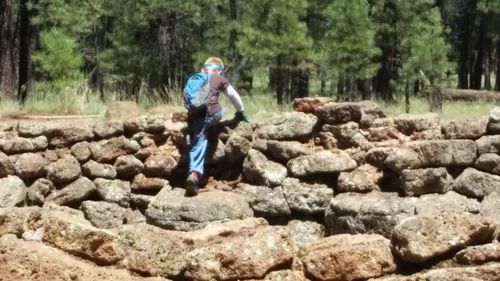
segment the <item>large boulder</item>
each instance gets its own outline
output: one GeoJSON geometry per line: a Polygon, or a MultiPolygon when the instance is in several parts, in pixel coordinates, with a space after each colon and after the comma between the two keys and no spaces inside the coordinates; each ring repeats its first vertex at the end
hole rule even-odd
{"type": "Polygon", "coordinates": [[[405,114],[397,116],[393,118],[394,124],[397,129],[404,134],[408,136],[418,132],[421,132],[435,128],[440,128],[440,118],[438,114],[434,113],[429,113],[427,114],[405,114]]]}
{"type": "Polygon", "coordinates": [[[291,214],[291,211],[286,199],[282,187],[277,187],[271,188],[264,186],[257,186],[245,184],[241,184],[234,191],[244,196],[248,201],[250,205],[256,215],[266,217],[272,217],[287,216],[291,214]]]}
{"type": "Polygon", "coordinates": [[[94,179],[94,178],[115,179],[117,175],[117,174],[116,170],[114,166],[109,164],[102,164],[97,162],[93,160],[89,160],[89,161],[82,165],[82,170],[84,175],[88,177],[94,179]]]}
{"type": "Polygon", "coordinates": [[[390,237],[393,229],[398,223],[414,215],[416,198],[405,198],[399,197],[397,193],[384,193],[375,191],[367,194],[353,193],[343,193],[336,196],[331,200],[330,204],[325,213],[325,221],[327,230],[330,234],[353,233],[373,233],[380,234],[386,237],[390,237]]]}
{"type": "Polygon", "coordinates": [[[452,186],[453,179],[451,175],[447,172],[446,168],[428,168],[426,169],[404,170],[401,176],[402,188],[405,194],[409,196],[417,196],[429,193],[438,193],[442,194],[447,192],[451,190],[452,186]]]}
{"type": "Polygon", "coordinates": [[[0,179],[0,208],[7,207],[13,207],[24,203],[26,196],[26,191],[27,193],[26,187],[23,181],[19,177],[15,176],[9,176],[0,179]]]}
{"type": "Polygon", "coordinates": [[[495,191],[500,191],[500,176],[490,174],[479,171],[473,168],[467,168],[455,181],[453,187],[454,191],[470,197],[478,198],[482,198],[495,191]]]}
{"type": "Polygon", "coordinates": [[[357,167],[357,163],[345,152],[339,150],[335,151],[323,150],[308,155],[304,155],[291,160],[288,162],[287,167],[290,175],[297,177],[303,177],[320,174],[327,174],[338,173],[345,171],[353,170],[357,167]]]}
{"type": "Polygon", "coordinates": [[[55,162],[50,164],[47,168],[47,178],[55,184],[60,185],[66,184],[73,181],[78,178],[81,174],[81,168],[79,163],[77,159],[71,155],[67,155],[55,162]]]}
{"type": "Polygon", "coordinates": [[[96,186],[96,190],[99,198],[107,202],[114,203],[124,207],[129,207],[130,203],[131,186],[130,182],[126,181],[118,180],[109,180],[97,178],[94,182],[96,186]]]}
{"type": "Polygon", "coordinates": [[[245,198],[242,196],[234,193],[218,191],[203,192],[194,197],[185,197],[185,190],[177,188],[173,190],[167,189],[162,189],[151,202],[146,211],[146,215],[148,222],[166,229],[180,230],[187,231],[202,228],[211,222],[224,221],[247,218],[253,216],[253,212],[245,198]]]}
{"type": "Polygon", "coordinates": [[[240,232],[238,235],[227,237],[221,240],[207,243],[203,246],[192,251],[188,254],[188,264],[184,276],[192,280],[220,280],[257,279],[263,278],[269,270],[289,263],[293,257],[293,249],[291,243],[289,234],[286,227],[272,226],[263,226],[255,229],[240,232]]]}
{"type": "MultiPolygon", "coordinates": [[[[401,174],[403,170],[408,169],[414,169],[419,168],[422,164],[418,154],[414,151],[408,148],[404,147],[389,147],[391,148],[382,149],[380,152],[382,159],[380,159],[383,164],[382,166],[388,168],[397,174],[401,174]]],[[[371,150],[376,152],[376,149],[371,150]]]]}
{"type": "Polygon", "coordinates": [[[446,139],[478,139],[483,136],[487,134],[487,130],[488,118],[475,118],[473,119],[465,119],[446,121],[442,123],[442,131],[446,139]]]}
{"type": "Polygon", "coordinates": [[[49,143],[51,147],[66,147],[79,142],[92,140],[94,138],[94,134],[91,126],[86,122],[69,122],[65,123],[55,123],[49,126],[44,133],[50,141],[49,143]]]}
{"type": "Polygon", "coordinates": [[[493,174],[498,175],[500,175],[500,155],[495,153],[487,153],[479,156],[475,163],[475,168],[482,171],[493,174]]]}
{"type": "Polygon", "coordinates": [[[280,185],[287,176],[287,170],[285,167],[278,163],[268,160],[265,155],[258,151],[253,149],[248,152],[248,154],[243,163],[243,175],[245,179],[249,182],[254,183],[259,185],[274,186],[280,185]]]}
{"type": "Polygon", "coordinates": [[[404,221],[395,227],[391,240],[396,253],[403,261],[414,263],[421,263],[442,255],[446,254],[451,251],[457,251],[469,245],[473,245],[486,242],[491,239],[493,231],[492,227],[482,217],[465,212],[441,211],[443,212],[428,212],[415,216],[404,221]]]}
{"type": "Polygon", "coordinates": [[[31,138],[16,137],[9,139],[0,139],[0,150],[8,154],[13,154],[29,152],[34,152],[44,150],[48,147],[48,139],[44,136],[37,136],[39,137],[31,138]]]}
{"type": "Polygon", "coordinates": [[[129,119],[124,121],[124,127],[125,131],[130,133],[145,132],[156,134],[162,133],[166,129],[165,124],[165,118],[159,115],[148,115],[146,116],[141,116],[134,118],[129,119]]]}
{"type": "Polygon", "coordinates": [[[83,141],[85,142],[81,142],[74,144],[71,148],[71,153],[78,161],[83,163],[89,160],[91,156],[90,146],[89,142],[83,141]]]}
{"type": "Polygon", "coordinates": [[[416,151],[423,167],[438,167],[461,166],[472,166],[477,157],[477,148],[475,142],[471,140],[433,140],[431,141],[420,141],[411,143],[408,145],[416,151]]]}
{"type": "Polygon", "coordinates": [[[500,243],[491,243],[489,244],[473,246],[468,247],[461,251],[456,254],[454,258],[458,263],[467,265],[476,264],[481,264],[492,261],[500,261],[500,243]]]}
{"type": "Polygon", "coordinates": [[[137,224],[133,225],[124,225],[117,229],[116,233],[123,248],[124,258],[121,263],[125,268],[143,275],[174,277],[179,275],[186,267],[187,261],[186,257],[188,252],[192,249],[192,244],[189,244],[180,232],[164,230],[155,226],[144,224],[137,224]]]}
{"type": "Polygon", "coordinates": [[[278,140],[307,140],[311,135],[318,119],[313,115],[300,112],[286,112],[274,117],[270,118],[261,124],[259,124],[255,132],[256,138],[278,140]]]}
{"type": "Polygon", "coordinates": [[[132,192],[156,192],[164,188],[169,188],[171,189],[169,182],[163,178],[147,177],[143,174],[139,174],[134,177],[134,178],[132,182],[131,187],[132,192]]]}
{"type": "Polygon", "coordinates": [[[320,214],[324,214],[325,210],[333,197],[334,190],[323,184],[310,184],[294,178],[288,178],[283,181],[282,188],[285,197],[290,210],[295,213],[309,215],[320,214]]]}
{"type": "Polygon", "coordinates": [[[286,225],[289,230],[290,234],[293,245],[298,249],[318,240],[319,240],[325,236],[325,227],[321,224],[313,221],[301,220],[292,220],[286,225]]]}
{"type": "Polygon", "coordinates": [[[487,127],[490,134],[500,134],[500,107],[496,106],[490,112],[489,119],[487,127]]]}
{"type": "Polygon", "coordinates": [[[417,201],[415,205],[415,210],[416,214],[421,214],[429,212],[432,213],[443,211],[467,212],[475,214],[479,213],[481,208],[481,204],[477,199],[468,198],[453,191],[450,191],[444,194],[428,194],[420,196],[417,201]]]}
{"type": "Polygon", "coordinates": [[[94,125],[93,130],[95,134],[98,138],[110,138],[118,136],[122,134],[123,134],[124,130],[123,122],[117,121],[107,121],[101,120],[103,121],[99,121],[94,125]]]}
{"type": "Polygon", "coordinates": [[[126,215],[126,210],[117,204],[113,203],[103,202],[89,201],[85,201],[81,203],[80,209],[84,214],[86,219],[92,223],[95,227],[100,228],[106,228],[106,229],[118,227],[124,223],[126,215]]]}
{"type": "Polygon", "coordinates": [[[323,106],[319,107],[315,110],[315,114],[322,122],[333,125],[342,124],[352,121],[357,123],[361,120],[363,113],[362,108],[359,104],[355,103],[346,102],[344,103],[329,103],[323,106]]]}
{"type": "Polygon", "coordinates": [[[148,176],[157,177],[166,177],[170,175],[174,169],[178,164],[177,160],[169,154],[164,154],[160,152],[156,152],[151,155],[145,160],[143,173],[148,176]]]}
{"type": "Polygon", "coordinates": [[[60,205],[76,205],[88,199],[95,194],[96,188],[93,182],[88,179],[84,177],[80,177],[80,178],[73,182],[69,184],[63,188],[52,193],[46,198],[45,202],[49,202],[54,203],[60,205]]]}
{"type": "Polygon", "coordinates": [[[105,113],[105,119],[110,120],[121,121],[140,116],[141,112],[139,107],[136,102],[132,101],[118,101],[110,104],[107,109],[105,113]]]}
{"type": "Polygon", "coordinates": [[[130,154],[133,154],[140,149],[140,145],[136,141],[127,139],[123,136],[119,137],[113,138],[101,141],[97,143],[91,143],[90,148],[93,160],[102,163],[111,163],[116,160],[119,156],[130,154]]]}
{"type": "Polygon", "coordinates": [[[382,236],[371,234],[362,234],[354,235],[342,234],[324,238],[307,246],[302,260],[304,264],[307,274],[317,280],[340,281],[363,280],[374,277],[378,277],[395,272],[396,266],[394,258],[391,252],[390,241],[382,236]]]}
{"type": "Polygon", "coordinates": [[[266,145],[268,154],[274,158],[283,161],[287,161],[294,158],[298,157],[298,156],[306,154],[305,146],[301,143],[296,141],[281,141],[269,140],[266,145]]]}
{"type": "Polygon", "coordinates": [[[251,144],[249,140],[241,136],[237,135],[231,135],[227,141],[225,145],[224,153],[225,157],[229,162],[233,163],[237,163],[241,161],[247,155],[251,148],[251,144]]]}
{"type": "Polygon", "coordinates": [[[366,164],[359,167],[355,170],[350,172],[341,172],[337,182],[337,191],[342,192],[369,192],[375,190],[380,190],[379,184],[381,183],[383,176],[383,172],[370,164],[366,164]]]}
{"type": "Polygon", "coordinates": [[[41,155],[36,153],[25,153],[20,155],[17,159],[14,164],[16,173],[21,179],[26,180],[31,180],[46,176],[46,171],[45,167],[50,163],[41,155]]]}
{"type": "Polygon", "coordinates": [[[21,137],[27,137],[31,138],[33,137],[37,137],[43,134],[46,129],[46,125],[44,122],[23,120],[18,123],[16,130],[21,137]]]}
{"type": "Polygon", "coordinates": [[[477,152],[479,155],[489,153],[500,153],[500,135],[487,135],[489,136],[484,136],[477,140],[476,139],[477,148],[477,152]]]}

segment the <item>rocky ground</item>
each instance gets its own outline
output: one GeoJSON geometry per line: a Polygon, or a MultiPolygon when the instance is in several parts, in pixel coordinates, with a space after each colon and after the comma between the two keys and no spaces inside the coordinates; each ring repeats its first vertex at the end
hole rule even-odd
{"type": "Polygon", "coordinates": [[[366,280],[500,280],[500,108],[493,109],[489,117],[454,121],[442,121],[436,114],[406,115],[389,118],[373,102],[335,103],[326,98],[296,100],[293,112],[285,113],[256,124],[239,123],[229,120],[222,122],[208,156],[206,187],[197,197],[186,197],[181,185],[186,176],[187,148],[185,116],[166,107],[155,108],[149,115],[141,116],[135,104],[123,102],[110,106],[105,119],[37,120],[11,120],[0,125],[0,280],[366,280]]]}

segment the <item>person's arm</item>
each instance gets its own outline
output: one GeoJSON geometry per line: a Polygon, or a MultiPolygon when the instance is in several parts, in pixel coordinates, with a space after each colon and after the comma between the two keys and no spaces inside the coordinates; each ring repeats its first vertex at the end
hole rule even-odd
{"type": "Polygon", "coordinates": [[[240,96],[236,90],[230,85],[229,85],[226,90],[225,92],[231,102],[235,108],[237,112],[240,112],[244,110],[243,102],[242,101],[240,96]]]}

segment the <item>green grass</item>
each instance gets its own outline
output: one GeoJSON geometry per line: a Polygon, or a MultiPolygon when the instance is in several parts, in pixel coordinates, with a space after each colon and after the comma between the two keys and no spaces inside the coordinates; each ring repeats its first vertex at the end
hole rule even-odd
{"type": "MultiPolygon", "coordinates": [[[[104,102],[99,95],[84,85],[63,89],[56,94],[52,88],[47,83],[37,83],[31,93],[25,104],[22,105],[14,101],[0,101],[0,114],[22,112],[30,114],[65,115],[103,115],[107,107],[111,102],[121,99],[123,92],[106,92],[104,102]]],[[[242,97],[247,115],[254,121],[264,120],[274,114],[285,111],[291,111],[293,106],[289,103],[278,105],[272,93],[265,89],[267,81],[258,81],[255,91],[242,97]]],[[[490,102],[483,102],[445,101],[443,105],[442,119],[458,119],[482,116],[488,116],[490,110],[500,103],[490,102]]],[[[157,91],[152,91],[141,90],[139,97],[139,106],[145,112],[158,105],[166,103],[183,110],[181,92],[157,91]]],[[[392,116],[405,113],[405,107],[404,100],[393,102],[375,101],[380,104],[387,115],[392,116]]],[[[416,114],[429,112],[429,107],[427,101],[421,98],[411,98],[410,113],[416,114]]],[[[221,103],[224,109],[226,118],[231,118],[234,114],[234,108],[225,96],[221,94],[221,103]]]]}

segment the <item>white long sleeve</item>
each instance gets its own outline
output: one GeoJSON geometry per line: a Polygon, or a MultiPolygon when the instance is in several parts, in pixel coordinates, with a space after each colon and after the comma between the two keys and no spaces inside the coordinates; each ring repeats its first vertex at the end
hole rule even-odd
{"type": "Polygon", "coordinates": [[[240,96],[236,90],[230,85],[227,87],[226,94],[231,102],[235,108],[237,112],[245,110],[244,109],[243,103],[240,96]]]}

